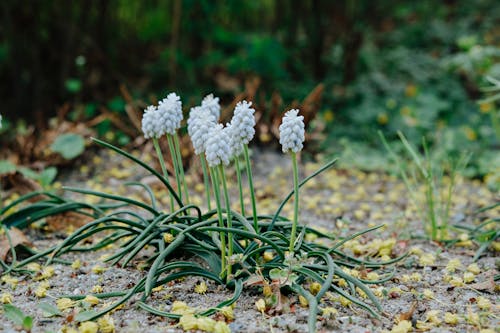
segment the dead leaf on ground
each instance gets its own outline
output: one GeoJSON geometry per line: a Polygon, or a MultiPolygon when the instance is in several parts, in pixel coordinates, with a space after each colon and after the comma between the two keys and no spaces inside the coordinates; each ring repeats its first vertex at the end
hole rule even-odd
{"type": "Polygon", "coordinates": [[[46,218],[46,222],[50,229],[54,231],[63,231],[68,230],[68,227],[74,227],[78,228],[94,220],[89,216],[74,212],[70,211],[56,215],[50,216],[46,218]]]}
{"type": "Polygon", "coordinates": [[[0,235],[0,258],[5,261],[10,250],[12,245],[14,248],[19,245],[31,245],[31,243],[21,230],[18,229],[14,227],[9,229],[4,229],[10,238],[10,243],[6,233],[0,235]]]}
{"type": "Polygon", "coordinates": [[[412,320],[412,318],[417,306],[417,301],[414,301],[408,311],[398,315],[397,317],[397,321],[400,322],[405,320],[410,321],[412,320]]]}
{"type": "Polygon", "coordinates": [[[490,293],[494,293],[497,287],[497,285],[495,282],[494,278],[498,273],[498,271],[494,269],[487,271],[480,275],[484,277],[484,281],[468,285],[471,288],[480,291],[484,291],[490,293]]]}

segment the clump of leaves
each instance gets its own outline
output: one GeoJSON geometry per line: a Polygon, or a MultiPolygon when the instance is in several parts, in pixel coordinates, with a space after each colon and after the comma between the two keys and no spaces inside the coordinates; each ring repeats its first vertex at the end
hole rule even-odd
{"type": "MultiPolygon", "coordinates": [[[[4,224],[8,226],[23,226],[41,217],[71,209],[92,217],[93,221],[81,227],[59,244],[40,252],[33,251],[31,257],[22,261],[9,264],[3,263],[5,271],[17,271],[30,262],[44,258],[49,263],[56,260],[64,263],[64,254],[74,251],[93,251],[114,243],[119,245],[114,253],[105,260],[111,264],[129,265],[142,249],[148,246],[155,250],[148,260],[150,266],[147,274],[128,289],[107,293],[93,294],[99,298],[119,297],[111,305],[99,311],[90,310],[85,312],[85,320],[92,320],[104,315],[127,301],[136,294],[143,294],[138,306],[154,314],[177,319],[181,315],[160,310],[146,303],[154,288],[187,276],[199,276],[232,289],[234,296],[215,307],[200,311],[195,315],[202,316],[211,315],[223,307],[233,304],[241,295],[244,285],[250,287],[257,285],[273,284],[278,287],[278,294],[293,292],[308,300],[310,314],[308,323],[309,331],[315,331],[319,302],[328,291],[337,293],[376,317],[381,310],[380,303],[367,285],[369,283],[382,283],[393,276],[393,271],[384,267],[401,259],[396,258],[386,262],[365,261],[341,252],[341,246],[347,241],[377,228],[367,229],[343,239],[328,235],[306,226],[297,226],[298,237],[294,243],[290,244],[293,223],[279,214],[293,195],[294,190],[285,198],[274,215],[257,215],[257,231],[253,223],[253,216],[246,217],[235,211],[230,211],[231,224],[220,225],[216,209],[204,212],[196,205],[183,203],[164,176],[147,164],[117,147],[97,139],[92,139],[97,143],[140,165],[160,180],[171,193],[176,205],[176,211],[165,212],[159,207],[153,191],[148,185],[136,182],[126,184],[140,187],[149,195],[149,202],[143,202],[119,195],[77,188],[65,188],[69,191],[102,198],[106,202],[98,206],[88,205],[49,194],[47,199],[5,217],[4,224]],[[228,260],[233,268],[233,275],[222,269],[221,254],[223,250],[218,233],[231,233],[232,256],[228,260]],[[376,281],[366,281],[345,272],[342,268],[359,267],[379,271],[380,279],[376,281]],[[306,240],[305,234],[312,234],[329,242],[328,246],[306,240]],[[200,259],[207,265],[200,265],[198,260],[178,260],[181,255],[184,259],[187,253],[200,259]],[[97,235],[105,235],[97,242],[87,246],[86,240],[97,235]],[[314,282],[320,287],[313,294],[307,286],[314,282]],[[347,282],[342,286],[338,285],[335,281],[340,279],[347,282]],[[360,292],[367,296],[366,300],[359,296],[360,292]]],[[[335,159],[297,184],[299,188],[320,173],[334,165],[335,159]]],[[[72,299],[80,299],[85,296],[67,295],[72,299]]],[[[24,198],[13,204],[19,204],[24,198]]]]}
{"type": "Polygon", "coordinates": [[[24,330],[30,333],[33,325],[33,318],[30,316],[25,315],[20,309],[11,304],[4,304],[3,308],[5,317],[10,320],[17,326],[21,327],[24,330]]]}

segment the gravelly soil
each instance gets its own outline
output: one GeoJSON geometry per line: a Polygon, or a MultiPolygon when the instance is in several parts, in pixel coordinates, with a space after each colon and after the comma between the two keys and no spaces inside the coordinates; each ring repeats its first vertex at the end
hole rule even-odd
{"type": "MultiPolygon", "coordinates": [[[[381,286],[385,289],[380,298],[384,311],[379,319],[374,319],[367,313],[353,305],[343,306],[336,300],[325,300],[321,307],[335,307],[339,313],[331,318],[319,317],[318,330],[326,332],[376,332],[394,327],[396,316],[408,311],[415,304],[412,322],[425,321],[429,310],[439,310],[438,318],[442,323],[429,325],[430,332],[471,332],[489,328],[498,331],[499,323],[498,289],[486,291],[473,289],[474,283],[491,280],[499,265],[495,252],[489,251],[478,262],[481,272],[471,284],[455,287],[442,278],[447,275],[461,275],[472,261],[476,247],[444,247],[436,243],[408,237],[423,235],[423,229],[415,210],[409,203],[404,185],[393,177],[375,173],[366,174],[355,170],[333,170],[317,178],[301,190],[301,221],[344,236],[372,225],[383,223],[387,226],[361,238],[359,243],[366,244],[375,239],[395,238],[397,242],[393,252],[401,252],[417,246],[424,253],[433,253],[437,260],[426,267],[419,266],[418,251],[399,264],[394,278],[381,286]],[[458,314],[461,320],[457,325],[447,325],[443,319],[445,311],[458,314]],[[457,272],[448,274],[445,268],[450,259],[460,259],[462,265],[457,272]],[[492,307],[487,310],[478,309],[477,300],[480,295],[491,301],[492,307]],[[433,299],[423,296],[426,288],[434,292],[433,299]],[[477,322],[472,319],[474,313],[479,315],[477,322]],[[421,277],[407,278],[417,272],[421,277]]],[[[13,294],[13,304],[35,318],[33,332],[59,331],[64,325],[73,326],[60,317],[45,318],[37,305],[42,301],[54,304],[57,297],[64,294],[89,294],[94,285],[102,285],[105,293],[129,287],[146,273],[135,268],[108,267],[98,260],[112,248],[95,253],[71,254],[67,259],[80,259],[83,265],[77,271],[66,265],[55,264],[55,276],[49,279],[50,285],[47,297],[40,299],[32,293],[39,283],[23,277],[15,290],[5,284],[0,285],[1,293],[13,294]],[[98,264],[107,269],[101,274],[92,273],[92,267],[98,264]]],[[[246,289],[234,309],[235,319],[229,326],[233,332],[306,332],[308,311],[304,308],[295,305],[294,312],[271,316],[257,312],[255,303],[262,295],[259,289],[246,289]]],[[[260,151],[255,157],[255,178],[260,212],[273,211],[291,186],[291,168],[281,154],[260,151]]],[[[149,180],[146,175],[115,156],[105,154],[95,159],[97,170],[82,168],[66,176],[65,184],[84,185],[115,191],[122,180],[117,178],[149,180]],[[86,185],[87,173],[95,180],[86,185]]],[[[232,293],[208,282],[208,293],[201,295],[194,292],[194,285],[200,282],[201,278],[189,278],[167,286],[153,295],[148,304],[167,311],[174,300],[184,301],[196,308],[205,309],[230,297],[232,293]]],[[[472,213],[478,208],[498,201],[499,197],[477,182],[464,181],[458,186],[451,217],[455,223],[474,223],[485,216],[475,217],[472,213]]],[[[135,306],[136,297],[122,308],[112,313],[117,332],[174,332],[179,331],[170,320],[149,314],[135,306]]],[[[61,231],[45,233],[39,230],[30,230],[29,234],[38,248],[60,241],[61,231]]],[[[16,331],[15,327],[0,314],[0,329],[5,332],[16,331]]],[[[318,166],[310,163],[301,167],[303,174],[309,174],[318,166]]],[[[203,203],[202,192],[198,190],[191,200],[196,203],[203,203]]],[[[283,211],[285,216],[290,216],[292,204],[283,211]]],[[[488,213],[499,215],[497,210],[488,213]]],[[[148,253],[141,253],[144,260],[148,253]]]]}

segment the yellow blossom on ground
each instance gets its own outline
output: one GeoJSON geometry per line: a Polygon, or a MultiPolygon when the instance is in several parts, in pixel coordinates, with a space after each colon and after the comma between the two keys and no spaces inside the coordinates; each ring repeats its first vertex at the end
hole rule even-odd
{"type": "Polygon", "coordinates": [[[192,314],[183,314],[179,320],[179,324],[182,328],[183,330],[187,331],[192,330],[196,330],[198,327],[198,321],[196,317],[192,314]]]}
{"type": "Polygon", "coordinates": [[[204,331],[209,332],[213,332],[216,322],[214,319],[207,317],[201,317],[197,318],[197,325],[198,329],[204,331]]]}
{"type": "Polygon", "coordinates": [[[463,276],[463,280],[465,283],[469,283],[473,282],[475,278],[475,274],[474,274],[470,272],[465,272],[463,276]]]}
{"type": "Polygon", "coordinates": [[[266,307],[266,305],[264,299],[260,299],[255,302],[255,305],[258,311],[263,312],[265,311],[266,307]]]}
{"type": "Polygon", "coordinates": [[[3,276],[2,275],[1,280],[2,282],[8,285],[13,289],[15,289],[19,281],[17,278],[13,277],[8,274],[3,276]]]}
{"type": "Polygon", "coordinates": [[[272,289],[269,285],[265,285],[263,288],[263,295],[267,297],[271,296],[273,294],[272,289]]]}
{"type": "Polygon", "coordinates": [[[453,259],[449,260],[446,266],[446,270],[449,272],[453,273],[454,272],[462,266],[462,265],[459,259],[453,259]]]}
{"type": "Polygon", "coordinates": [[[47,293],[47,288],[44,288],[46,287],[40,285],[40,286],[37,287],[34,292],[37,297],[40,298],[46,297],[47,293]]]}
{"type": "Polygon", "coordinates": [[[226,323],[221,321],[217,321],[214,326],[213,333],[231,333],[231,331],[229,327],[226,323]]]}
{"type": "Polygon", "coordinates": [[[72,327],[69,327],[65,325],[63,325],[60,330],[61,333],[78,333],[78,330],[72,327]]]}
{"type": "Polygon", "coordinates": [[[306,298],[301,295],[299,295],[299,302],[302,308],[303,306],[304,308],[308,306],[309,303],[308,302],[306,298]]]}
{"type": "Polygon", "coordinates": [[[433,323],[423,321],[419,320],[417,320],[416,325],[415,325],[418,330],[422,331],[426,331],[432,329],[434,325],[433,323]]]}
{"type": "Polygon", "coordinates": [[[484,310],[489,310],[491,307],[491,302],[486,298],[482,296],[481,296],[477,298],[477,305],[479,309],[484,310]]]}
{"type": "Polygon", "coordinates": [[[417,282],[421,281],[422,277],[423,276],[419,273],[412,273],[410,277],[411,280],[415,282],[417,282]]]}
{"type": "Polygon", "coordinates": [[[449,282],[452,286],[457,287],[462,287],[464,286],[464,282],[463,281],[460,277],[456,276],[453,276],[449,282]]]}
{"type": "Polygon", "coordinates": [[[206,283],[202,281],[202,282],[196,285],[195,284],[194,291],[199,294],[204,294],[206,293],[208,289],[206,283]]]}
{"type": "Polygon", "coordinates": [[[172,305],[171,312],[175,314],[186,315],[193,315],[195,311],[196,310],[189,306],[184,302],[180,301],[174,301],[172,305]]]}
{"type": "Polygon", "coordinates": [[[434,293],[433,291],[429,289],[425,289],[423,292],[424,297],[428,298],[429,299],[434,299],[434,293]]]}
{"type": "Polygon", "coordinates": [[[271,261],[274,257],[273,253],[269,251],[265,251],[263,255],[263,258],[265,262],[267,262],[271,261]]]}
{"type": "Polygon", "coordinates": [[[2,295],[0,297],[0,302],[3,304],[11,304],[13,300],[13,298],[11,294],[7,293],[2,293],[2,295]]]}
{"type": "Polygon", "coordinates": [[[170,233],[164,233],[163,235],[163,239],[165,243],[169,244],[169,243],[173,242],[173,241],[175,237],[170,233]]]}
{"type": "Polygon", "coordinates": [[[76,302],[75,302],[68,298],[59,298],[61,299],[57,299],[56,302],[57,308],[61,311],[63,311],[70,308],[75,306],[76,302]]]}
{"type": "Polygon", "coordinates": [[[467,267],[467,271],[472,273],[476,275],[480,273],[480,269],[477,263],[473,263],[471,264],[467,267]]]}
{"type": "Polygon", "coordinates": [[[439,315],[441,311],[439,310],[429,310],[426,314],[426,320],[434,324],[439,325],[442,321],[439,317],[439,315]]]}
{"type": "Polygon", "coordinates": [[[346,307],[350,305],[352,302],[350,300],[343,296],[341,296],[339,300],[342,306],[346,307]]]}
{"type": "Polygon", "coordinates": [[[384,289],[385,291],[384,287],[379,287],[374,290],[373,289],[373,294],[378,297],[380,298],[384,296],[384,289]]]}
{"type": "Polygon", "coordinates": [[[47,279],[53,276],[55,272],[55,270],[53,266],[47,266],[43,268],[39,276],[36,277],[35,280],[40,280],[47,279]]]}
{"type": "Polygon", "coordinates": [[[467,322],[471,324],[476,326],[480,326],[480,318],[478,314],[474,312],[470,311],[469,312],[466,317],[467,322]]]}
{"type": "Polygon", "coordinates": [[[72,269],[76,270],[80,268],[81,267],[81,263],[80,259],[78,259],[74,261],[71,265],[72,269]]]}
{"type": "Polygon", "coordinates": [[[333,317],[338,314],[338,312],[335,308],[331,307],[326,307],[321,309],[323,317],[329,317],[329,318],[333,317]]]}
{"type": "Polygon", "coordinates": [[[26,265],[26,267],[27,269],[33,271],[37,272],[41,270],[41,265],[38,263],[33,262],[26,265]]]}
{"type": "Polygon", "coordinates": [[[97,324],[98,322],[99,329],[101,333],[114,333],[115,331],[115,327],[113,318],[107,314],[106,315],[98,319],[97,324]]]}
{"type": "Polygon", "coordinates": [[[225,306],[221,308],[220,307],[219,312],[222,313],[227,320],[234,320],[235,317],[234,316],[233,308],[230,306],[225,306]]]}
{"type": "Polygon", "coordinates": [[[103,291],[103,287],[99,285],[96,285],[92,287],[91,290],[92,293],[102,293],[103,291]]]}
{"type": "Polygon", "coordinates": [[[92,305],[97,305],[99,303],[99,299],[96,297],[92,295],[88,295],[82,300],[92,305]]]}
{"type": "Polygon", "coordinates": [[[96,274],[102,274],[105,270],[105,268],[99,265],[96,265],[92,267],[92,272],[96,274]]]}
{"type": "Polygon", "coordinates": [[[410,248],[409,253],[412,254],[419,256],[421,256],[423,254],[423,250],[419,247],[413,246],[415,247],[410,248]]]}
{"type": "Polygon", "coordinates": [[[320,284],[317,282],[313,282],[309,287],[310,292],[314,295],[317,295],[321,288],[321,284],[320,284]]]}
{"type": "Polygon", "coordinates": [[[401,281],[405,283],[411,282],[410,281],[410,276],[407,274],[403,274],[401,277],[401,281]]]}
{"type": "Polygon", "coordinates": [[[411,322],[407,320],[402,320],[404,321],[401,321],[395,326],[391,329],[391,333],[406,333],[412,330],[412,326],[411,322]]]}
{"type": "Polygon", "coordinates": [[[444,315],[444,319],[445,323],[452,325],[456,325],[459,321],[459,319],[458,315],[450,312],[446,312],[444,315]]]}
{"type": "Polygon", "coordinates": [[[422,266],[427,266],[434,265],[436,258],[434,254],[430,253],[424,253],[420,256],[419,260],[419,264],[422,266]]]}
{"type": "Polygon", "coordinates": [[[375,272],[370,272],[366,275],[366,279],[372,281],[379,280],[379,274],[375,272]]]}
{"type": "Polygon", "coordinates": [[[88,322],[82,322],[79,327],[79,330],[77,330],[81,333],[97,333],[99,328],[98,324],[97,323],[86,321],[88,322]]]}
{"type": "Polygon", "coordinates": [[[481,333],[494,333],[496,332],[492,329],[482,329],[478,332],[481,333]]]}

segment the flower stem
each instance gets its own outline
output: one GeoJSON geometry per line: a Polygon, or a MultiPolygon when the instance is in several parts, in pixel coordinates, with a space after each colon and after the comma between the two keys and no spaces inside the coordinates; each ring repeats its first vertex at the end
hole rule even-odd
{"type": "Polygon", "coordinates": [[[175,177],[177,186],[177,190],[179,194],[180,199],[183,200],[183,196],[181,184],[179,168],[177,159],[177,155],[175,151],[175,147],[173,143],[172,135],[171,134],[167,134],[167,139],[172,160],[175,172],[175,177]]]}
{"type": "MultiPolygon", "coordinates": [[[[232,228],[232,222],[231,209],[227,184],[226,178],[223,166],[221,163],[219,166],[220,179],[222,180],[224,194],[224,198],[226,206],[227,226],[228,228],[232,228]]],[[[228,232],[228,257],[229,261],[227,267],[227,282],[229,282],[232,273],[231,258],[233,254],[233,236],[231,232],[228,232]]]]}
{"type": "Polygon", "coordinates": [[[252,173],[250,161],[249,157],[248,146],[244,144],[244,153],[246,165],[247,175],[249,184],[249,188],[251,196],[252,210],[253,216],[254,228],[257,232],[259,231],[257,215],[257,210],[256,205],[255,194],[254,190],[252,173]]]}
{"type": "MultiPolygon", "coordinates": [[[[160,163],[163,174],[167,182],[170,183],[168,173],[160,146],[157,138],[153,138],[153,144],[158,158],[160,163]]],[[[170,202],[170,208],[172,212],[174,209],[174,199],[172,193],[171,194],[169,190],[170,202]]]]}
{"type": "Polygon", "coordinates": [[[298,222],[299,195],[298,178],[298,170],[296,152],[291,152],[293,168],[294,188],[294,214],[291,235],[289,250],[292,254],[294,250],[294,245],[296,237],[297,226],[298,222]]]}
{"type": "Polygon", "coordinates": [[[177,156],[179,170],[183,187],[183,189],[185,197],[185,201],[188,205],[189,203],[189,195],[186,181],[185,176],[182,157],[180,146],[179,138],[177,134],[175,135],[174,136],[174,140],[175,148],[177,156]]]}
{"type": "MultiPolygon", "coordinates": [[[[212,183],[214,190],[217,210],[219,221],[219,227],[224,229],[224,225],[222,209],[220,194],[220,190],[217,172],[217,169],[214,167],[210,169],[210,174],[212,179],[212,183]]],[[[226,241],[225,234],[222,230],[219,234],[220,238],[221,246],[221,271],[220,275],[223,276],[226,270],[226,241]]]]}
{"type": "Polygon", "coordinates": [[[200,158],[203,172],[203,176],[205,188],[206,197],[208,206],[208,210],[211,210],[211,203],[210,192],[209,175],[206,160],[203,154],[199,156],[201,157],[200,158]]]}
{"type": "Polygon", "coordinates": [[[239,197],[241,209],[241,215],[244,216],[245,216],[245,206],[243,196],[242,184],[241,171],[238,157],[236,157],[234,158],[237,176],[237,180],[239,189],[239,197]]]}

